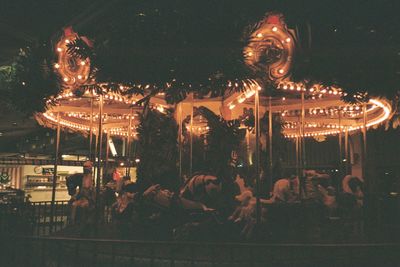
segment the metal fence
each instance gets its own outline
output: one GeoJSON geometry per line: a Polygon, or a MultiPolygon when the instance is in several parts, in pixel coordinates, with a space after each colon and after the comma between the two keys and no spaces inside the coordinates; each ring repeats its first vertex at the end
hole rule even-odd
{"type": "Polygon", "coordinates": [[[51,201],[45,201],[41,202],[31,202],[32,216],[32,222],[33,234],[40,236],[47,235],[53,232],[56,232],[66,227],[68,222],[69,214],[69,210],[68,201],[55,201],[54,208],[54,215],[53,222],[51,222],[51,201]]]}
{"type": "Polygon", "coordinates": [[[374,244],[340,244],[332,245],[310,244],[256,244],[220,243],[158,242],[90,239],[31,237],[27,238],[18,238],[8,242],[8,247],[0,251],[6,254],[1,256],[7,261],[9,266],[147,266],[264,266],[399,266],[400,257],[398,251],[400,251],[400,244],[396,243],[374,244]]]}
{"type": "MultiPolygon", "coordinates": [[[[70,218],[70,206],[68,201],[55,201],[53,223],[51,220],[52,213],[51,208],[51,201],[43,201],[39,202],[30,202],[14,204],[0,204],[0,233],[11,233],[32,235],[39,236],[45,236],[59,231],[63,229],[68,225],[70,218]]],[[[99,222],[106,224],[111,222],[111,211],[109,207],[105,207],[101,216],[99,222]]]]}

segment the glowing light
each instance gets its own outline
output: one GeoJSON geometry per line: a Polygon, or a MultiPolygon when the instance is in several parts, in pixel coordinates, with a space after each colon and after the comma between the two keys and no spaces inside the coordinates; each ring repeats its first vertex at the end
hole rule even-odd
{"type": "Polygon", "coordinates": [[[62,48],[58,47],[57,50],[59,52],[63,51],[62,50],[62,48]]]}
{"type": "Polygon", "coordinates": [[[275,25],[272,29],[273,32],[276,32],[278,29],[275,25]]]}
{"type": "Polygon", "coordinates": [[[230,111],[231,110],[235,108],[235,105],[234,104],[230,104],[229,107],[230,111]]]}
{"type": "Polygon", "coordinates": [[[370,102],[383,109],[384,113],[384,114],[380,116],[380,117],[373,121],[365,125],[368,127],[378,124],[386,120],[390,116],[391,110],[388,106],[383,104],[383,103],[378,100],[374,99],[370,99],[369,103],[370,102]]]}
{"type": "Polygon", "coordinates": [[[245,93],[246,98],[249,98],[255,94],[255,91],[254,90],[250,90],[245,93]]]}
{"type": "Polygon", "coordinates": [[[241,103],[243,103],[245,101],[246,97],[244,96],[240,96],[242,97],[238,98],[238,102],[241,103]]]}
{"type": "Polygon", "coordinates": [[[284,71],[283,69],[279,69],[278,71],[281,75],[282,73],[283,75],[284,71]]]}
{"type": "Polygon", "coordinates": [[[68,83],[69,79],[68,77],[64,77],[63,79],[66,83],[67,81],[68,83]]]}
{"type": "Polygon", "coordinates": [[[292,40],[288,37],[288,39],[287,37],[285,41],[288,43],[292,40]]]}
{"type": "Polygon", "coordinates": [[[256,35],[258,38],[262,38],[263,36],[263,34],[261,33],[259,33],[256,35]]]}
{"type": "Polygon", "coordinates": [[[253,52],[248,52],[248,56],[253,56],[253,52]]]}
{"type": "Polygon", "coordinates": [[[83,66],[87,63],[85,61],[81,61],[80,64],[81,65],[83,66]]]}
{"type": "Polygon", "coordinates": [[[57,62],[54,66],[56,69],[60,68],[60,66],[57,62]]]}

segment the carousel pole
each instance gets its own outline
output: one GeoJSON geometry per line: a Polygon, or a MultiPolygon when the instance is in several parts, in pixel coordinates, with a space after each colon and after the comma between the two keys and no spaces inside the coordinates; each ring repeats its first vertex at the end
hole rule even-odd
{"type": "MultiPolygon", "coordinates": [[[[339,131],[338,135],[339,151],[339,173],[340,177],[343,177],[343,153],[342,142],[343,144],[342,131],[341,114],[341,113],[340,109],[338,115],[339,131]]],[[[337,185],[338,187],[339,189],[339,185],[337,185]]]]}
{"type": "Polygon", "coordinates": [[[90,119],[90,123],[89,140],[89,157],[88,155],[89,160],[92,160],[93,156],[92,155],[93,136],[93,98],[91,98],[90,101],[91,112],[90,119]]]}
{"type": "Polygon", "coordinates": [[[103,95],[99,95],[99,114],[98,135],[98,143],[97,158],[98,156],[97,163],[96,186],[96,193],[95,208],[96,228],[97,229],[98,229],[98,225],[99,213],[98,208],[99,210],[99,199],[98,197],[100,193],[100,187],[101,169],[101,165],[102,145],[102,139],[103,133],[102,135],[103,129],[103,95]]]}
{"type": "Polygon", "coordinates": [[[126,172],[126,176],[130,176],[130,165],[131,159],[130,161],[131,152],[130,154],[131,146],[131,137],[132,119],[132,109],[131,107],[129,116],[128,131],[127,142],[126,155],[127,161],[126,172]]]}
{"type": "Polygon", "coordinates": [[[182,179],[182,164],[183,152],[183,148],[182,131],[183,133],[182,124],[182,102],[178,104],[178,115],[177,113],[178,121],[178,127],[179,125],[178,133],[178,137],[179,155],[179,179],[183,180],[182,179]]]}
{"type": "Polygon", "coordinates": [[[255,101],[254,105],[255,115],[255,130],[256,138],[255,143],[256,141],[255,148],[255,154],[256,186],[256,221],[257,225],[259,225],[261,220],[261,216],[260,195],[260,142],[260,136],[260,132],[259,111],[259,92],[256,88],[255,91],[255,101]]]}
{"type": "Polygon", "coordinates": [[[302,175],[304,175],[304,169],[306,165],[306,160],[305,141],[305,100],[304,91],[301,95],[301,134],[300,136],[301,140],[300,145],[301,143],[301,161],[302,175]]]}
{"type": "MultiPolygon", "coordinates": [[[[107,131],[106,136],[106,155],[105,162],[103,170],[103,177],[104,177],[104,173],[108,174],[108,169],[109,153],[109,139],[111,138],[110,135],[109,131],[107,131]]],[[[104,183],[104,178],[103,179],[103,185],[104,183]]]]}
{"type": "MultiPolygon", "coordinates": [[[[92,157],[91,161],[93,162],[93,166],[94,166],[93,169],[94,169],[93,176],[93,182],[95,182],[95,180],[94,180],[97,175],[97,169],[94,165],[95,164],[97,155],[98,153],[99,134],[98,132],[95,139],[95,147],[93,155],[92,153],[92,157]]],[[[99,105],[99,111],[100,109],[100,103],[99,105]]],[[[99,121],[100,121],[100,117],[99,117],[99,121]]],[[[99,116],[100,116],[101,115],[97,115],[99,116]]]]}
{"type": "Polygon", "coordinates": [[[57,124],[56,141],[55,156],[54,167],[52,185],[52,191],[51,208],[50,227],[50,232],[53,232],[54,223],[55,209],[55,199],[57,180],[57,171],[59,156],[59,152],[60,132],[60,114],[58,111],[57,116],[57,124]]]}
{"type": "Polygon", "coordinates": [[[367,191],[370,190],[370,185],[366,174],[367,164],[367,125],[366,127],[367,117],[366,111],[367,109],[367,105],[365,102],[363,105],[363,117],[362,136],[362,174],[367,191]]]}
{"type": "Polygon", "coordinates": [[[194,96],[192,92],[191,97],[191,106],[190,123],[190,162],[189,177],[193,176],[192,175],[193,169],[193,130],[194,110],[193,112],[194,106],[194,96]]]}
{"type": "Polygon", "coordinates": [[[273,153],[272,151],[273,147],[272,143],[273,133],[273,128],[272,130],[273,125],[272,120],[273,120],[272,103],[272,97],[269,97],[269,108],[268,121],[269,125],[268,130],[269,144],[269,174],[268,191],[271,192],[272,192],[273,180],[273,157],[272,159],[273,153]]]}
{"type": "Polygon", "coordinates": [[[345,175],[349,174],[349,149],[348,151],[349,145],[349,140],[348,129],[346,126],[345,131],[345,175]]]}
{"type": "Polygon", "coordinates": [[[246,147],[247,159],[247,163],[249,166],[252,162],[252,158],[250,144],[250,132],[248,128],[246,128],[246,147]]]}
{"type": "Polygon", "coordinates": [[[296,173],[299,179],[300,179],[300,155],[299,146],[300,148],[299,141],[299,136],[296,136],[295,139],[295,143],[296,157],[295,161],[296,165],[296,173]]]}

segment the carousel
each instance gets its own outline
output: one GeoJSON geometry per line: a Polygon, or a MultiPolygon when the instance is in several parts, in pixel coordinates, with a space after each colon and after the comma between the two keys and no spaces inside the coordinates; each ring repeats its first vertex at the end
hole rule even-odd
{"type": "MultiPolygon", "coordinates": [[[[206,132],[208,128],[206,121],[195,119],[192,111],[197,107],[206,107],[226,120],[240,119],[244,110],[252,110],[255,119],[254,132],[252,136],[255,140],[255,159],[256,173],[260,174],[260,114],[268,114],[268,131],[267,145],[271,160],[273,155],[272,117],[278,115],[283,123],[282,134],[295,143],[296,149],[297,175],[301,176],[306,168],[305,163],[305,138],[311,138],[322,140],[331,135],[338,136],[339,157],[348,163],[349,153],[348,136],[361,131],[363,138],[363,152],[366,153],[366,131],[383,123],[392,116],[391,102],[386,99],[369,97],[367,101],[358,101],[354,103],[345,102],[343,98],[346,94],[345,90],[334,85],[330,86],[292,81],[290,75],[297,40],[294,32],[288,28],[281,15],[271,14],[264,19],[250,36],[248,46],[243,49],[244,61],[249,68],[263,72],[270,83],[274,84],[275,92],[268,94],[263,93],[263,84],[256,79],[241,80],[242,90],[227,90],[224,96],[216,98],[197,98],[194,92],[174,107],[165,101],[163,92],[151,97],[149,105],[160,112],[177,107],[174,114],[179,126],[180,167],[182,163],[182,130],[184,118],[190,117],[190,124],[187,128],[191,136],[197,132],[206,132]]],[[[97,162],[97,185],[100,184],[102,145],[102,136],[125,139],[128,145],[136,138],[140,115],[143,110],[143,105],[136,105],[144,97],[140,95],[131,95],[126,93],[127,87],[121,84],[117,90],[113,89],[106,83],[98,84],[91,76],[90,59],[81,60],[68,53],[68,46],[78,35],[70,29],[66,29],[62,37],[54,47],[58,60],[53,66],[60,75],[65,89],[58,95],[49,100],[46,111],[36,115],[37,122],[46,127],[56,128],[59,136],[60,128],[80,133],[90,138],[90,150],[92,155],[92,143],[95,135],[97,162]],[[96,84],[96,90],[92,89],[87,84],[96,84]]],[[[239,86],[234,82],[229,82],[227,89],[239,86]]],[[[259,179],[256,179],[256,192],[260,190],[259,179]]],[[[145,93],[149,85],[141,85],[145,93]]],[[[259,205],[259,193],[255,194],[259,205]]]]}

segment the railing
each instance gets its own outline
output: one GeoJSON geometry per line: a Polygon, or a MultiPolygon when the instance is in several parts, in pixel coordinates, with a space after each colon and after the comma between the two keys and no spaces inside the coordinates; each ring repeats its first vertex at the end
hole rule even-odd
{"type": "Polygon", "coordinates": [[[31,205],[33,222],[33,234],[40,236],[47,235],[53,232],[56,232],[66,227],[68,222],[69,214],[69,210],[68,201],[55,201],[54,206],[54,213],[53,222],[51,222],[51,201],[44,201],[40,202],[32,202],[31,205]]]}
{"type": "MultiPolygon", "coordinates": [[[[54,208],[54,214],[53,223],[51,220],[51,201],[43,201],[39,202],[33,202],[14,204],[0,204],[0,232],[12,232],[40,236],[45,236],[63,229],[68,225],[70,217],[70,207],[67,201],[55,201],[54,208]]],[[[100,222],[106,224],[111,222],[111,211],[109,207],[104,207],[100,222]]]]}
{"type": "Polygon", "coordinates": [[[67,225],[68,217],[68,201],[56,201],[54,205],[54,215],[53,224],[51,224],[51,201],[44,201],[42,202],[32,202],[20,203],[4,204],[0,205],[0,215],[1,213],[0,228],[1,232],[12,232],[29,234],[34,235],[47,235],[52,232],[59,231],[67,225]]]}
{"type": "Polygon", "coordinates": [[[8,266],[398,266],[399,259],[400,243],[370,244],[257,244],[170,242],[108,240],[90,239],[29,237],[14,239],[7,243],[7,248],[1,250],[4,262],[8,262],[8,266]]]}

